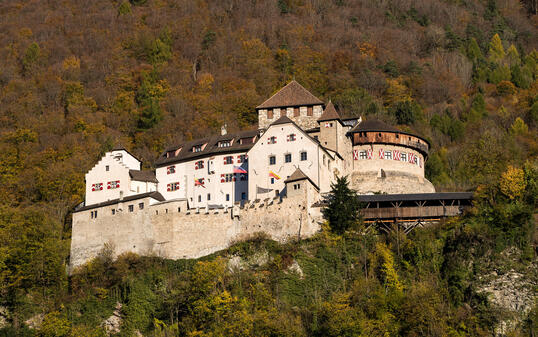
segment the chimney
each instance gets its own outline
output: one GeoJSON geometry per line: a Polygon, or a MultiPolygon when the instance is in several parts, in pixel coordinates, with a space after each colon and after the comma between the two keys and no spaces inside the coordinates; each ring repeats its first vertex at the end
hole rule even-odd
{"type": "Polygon", "coordinates": [[[225,135],[227,134],[227,130],[226,127],[227,129],[227,124],[224,124],[221,128],[221,135],[225,135]]]}

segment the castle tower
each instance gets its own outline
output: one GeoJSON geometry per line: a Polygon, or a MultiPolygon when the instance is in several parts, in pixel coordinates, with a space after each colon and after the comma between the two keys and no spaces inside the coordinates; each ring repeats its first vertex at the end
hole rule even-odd
{"type": "Polygon", "coordinates": [[[424,171],[429,149],[429,144],[425,139],[407,132],[401,131],[378,120],[373,119],[361,122],[348,132],[351,137],[353,158],[352,165],[351,186],[361,194],[382,193],[394,194],[411,193],[435,193],[435,187],[424,177],[424,171]]]}
{"type": "Polygon", "coordinates": [[[324,103],[307,90],[297,82],[293,80],[256,108],[259,118],[259,129],[265,129],[271,124],[282,116],[286,116],[293,121],[304,130],[317,127],[317,119],[321,117],[324,107],[324,103]]]}
{"type": "Polygon", "coordinates": [[[341,119],[332,102],[330,100],[318,121],[320,129],[319,138],[320,144],[326,148],[339,153],[342,154],[343,146],[344,148],[345,137],[344,127],[341,119]]]}

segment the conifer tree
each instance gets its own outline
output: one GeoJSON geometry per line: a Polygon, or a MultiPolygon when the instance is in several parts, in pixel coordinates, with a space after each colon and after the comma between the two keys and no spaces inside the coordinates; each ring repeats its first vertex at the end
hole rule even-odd
{"type": "Polygon", "coordinates": [[[492,38],[490,42],[489,55],[489,60],[496,63],[500,63],[504,58],[506,54],[503,47],[502,42],[498,34],[495,34],[492,38]]]}
{"type": "Polygon", "coordinates": [[[335,183],[331,184],[331,191],[325,199],[327,206],[322,211],[325,218],[329,223],[331,230],[336,233],[341,234],[356,225],[360,218],[359,210],[360,206],[356,192],[349,188],[349,184],[346,176],[342,177],[338,177],[335,183]]]}

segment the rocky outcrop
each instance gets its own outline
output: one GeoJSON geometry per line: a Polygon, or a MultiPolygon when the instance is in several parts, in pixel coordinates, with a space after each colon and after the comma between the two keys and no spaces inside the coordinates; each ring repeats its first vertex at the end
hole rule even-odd
{"type": "Polygon", "coordinates": [[[120,332],[120,328],[123,320],[121,312],[122,305],[118,302],[116,305],[115,309],[110,317],[108,318],[101,324],[105,330],[108,336],[109,335],[116,334],[120,332]]]}

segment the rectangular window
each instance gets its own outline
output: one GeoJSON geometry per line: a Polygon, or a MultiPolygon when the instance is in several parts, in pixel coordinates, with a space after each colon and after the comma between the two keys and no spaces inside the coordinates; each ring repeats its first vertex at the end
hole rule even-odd
{"type": "Polygon", "coordinates": [[[269,165],[275,165],[276,163],[276,156],[269,156],[269,165]]]}
{"type": "Polygon", "coordinates": [[[140,210],[144,209],[144,203],[139,203],[139,208],[140,210]]]}
{"type": "Polygon", "coordinates": [[[384,158],[387,159],[392,159],[392,151],[385,151],[385,153],[384,158]]]}
{"type": "Polygon", "coordinates": [[[301,152],[300,155],[301,161],[306,161],[307,159],[307,152],[305,151],[301,152]]]}
{"type": "Polygon", "coordinates": [[[300,184],[294,184],[294,190],[296,190],[300,189],[300,184]]]}
{"type": "Polygon", "coordinates": [[[201,195],[199,195],[198,198],[198,202],[201,202],[201,195]]]}
{"type": "Polygon", "coordinates": [[[230,199],[230,195],[228,194],[226,194],[226,201],[229,201],[230,199]]]}
{"type": "Polygon", "coordinates": [[[359,154],[359,158],[362,160],[367,159],[367,152],[365,151],[360,151],[359,154]]]}
{"type": "Polygon", "coordinates": [[[230,147],[231,145],[231,141],[229,140],[225,140],[227,141],[221,141],[218,143],[218,147],[230,147]]]}
{"type": "Polygon", "coordinates": [[[244,173],[240,173],[240,181],[244,181],[248,180],[248,175],[244,173]]]}
{"type": "Polygon", "coordinates": [[[174,174],[175,172],[175,165],[167,167],[167,174],[174,174]]]}
{"type": "Polygon", "coordinates": [[[167,191],[169,192],[178,190],[180,185],[179,182],[175,182],[167,184],[167,191]]]}
{"type": "Polygon", "coordinates": [[[199,169],[203,169],[204,167],[204,161],[202,160],[195,162],[195,170],[199,169]]]}
{"type": "Polygon", "coordinates": [[[128,211],[131,212],[135,211],[134,210],[134,205],[129,205],[128,207],[128,211]]]}
{"type": "Polygon", "coordinates": [[[238,155],[237,158],[237,163],[242,163],[247,161],[247,159],[246,155],[238,155]]]}
{"type": "Polygon", "coordinates": [[[276,142],[276,136],[271,136],[268,140],[268,144],[276,144],[277,140],[276,142]]]}
{"type": "Polygon", "coordinates": [[[106,167],[106,171],[109,171],[109,165],[106,165],[105,169],[106,167]]]}
{"type": "Polygon", "coordinates": [[[273,184],[274,184],[275,179],[273,178],[270,179],[272,185],[273,184]]]}
{"type": "Polygon", "coordinates": [[[223,182],[230,182],[235,181],[234,176],[234,174],[224,174],[223,182]]]}
{"type": "Polygon", "coordinates": [[[405,161],[403,162],[407,161],[407,153],[403,152],[400,154],[401,160],[401,161],[405,161]]]}
{"type": "Polygon", "coordinates": [[[207,195],[207,200],[210,201],[211,200],[211,196],[209,192],[207,195]]]}
{"type": "Polygon", "coordinates": [[[112,215],[115,215],[116,211],[115,209],[110,210],[112,211],[112,215]]]}
{"type": "Polygon", "coordinates": [[[95,183],[97,184],[92,184],[92,191],[99,191],[103,190],[103,186],[102,185],[104,184],[100,183],[95,183]]]}
{"type": "Polygon", "coordinates": [[[296,139],[296,134],[289,134],[287,137],[287,141],[289,142],[291,141],[295,141],[296,139]]]}
{"type": "Polygon", "coordinates": [[[120,187],[120,181],[118,180],[116,181],[111,181],[107,182],[107,189],[115,189],[120,187]]]}
{"type": "Polygon", "coordinates": [[[182,212],[181,211],[181,208],[179,206],[178,208],[178,213],[182,212]]]}
{"type": "Polygon", "coordinates": [[[307,116],[313,116],[313,108],[314,107],[311,106],[307,107],[307,116]]]}
{"type": "Polygon", "coordinates": [[[294,110],[294,117],[296,117],[300,116],[300,112],[299,107],[295,107],[294,110]]]}
{"type": "Polygon", "coordinates": [[[224,158],[224,165],[233,164],[233,156],[227,156],[225,157],[224,158]]]}
{"type": "Polygon", "coordinates": [[[246,192],[242,192],[241,197],[242,200],[246,200],[246,192]]]}
{"type": "Polygon", "coordinates": [[[268,109],[267,112],[267,118],[269,119],[273,119],[274,115],[273,114],[273,109],[268,109]]]}
{"type": "Polygon", "coordinates": [[[194,145],[192,151],[195,152],[201,152],[202,150],[202,145],[194,145]]]}
{"type": "Polygon", "coordinates": [[[290,163],[292,160],[292,155],[290,154],[285,154],[285,163],[290,163]]]}

